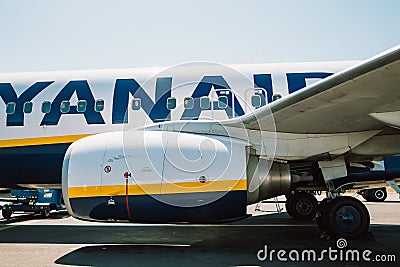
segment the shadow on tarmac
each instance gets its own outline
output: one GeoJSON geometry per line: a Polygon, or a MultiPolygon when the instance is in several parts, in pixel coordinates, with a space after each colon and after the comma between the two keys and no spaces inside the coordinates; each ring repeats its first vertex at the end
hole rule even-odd
{"type": "MultiPolygon", "coordinates": [[[[115,225],[111,224],[87,225],[24,225],[0,226],[0,242],[15,244],[19,243],[38,244],[76,244],[80,247],[58,258],[54,263],[57,264],[83,266],[173,266],[198,266],[267,265],[281,266],[296,265],[308,266],[311,262],[282,262],[275,260],[271,262],[262,262],[257,259],[257,252],[267,245],[270,250],[314,249],[320,251],[329,247],[337,249],[336,240],[321,240],[319,230],[313,222],[309,223],[299,222],[291,218],[285,213],[279,214],[268,214],[249,218],[235,223],[206,225],[171,224],[159,225],[115,225]]],[[[372,225],[371,230],[376,237],[376,241],[368,241],[362,240],[348,241],[347,248],[364,250],[369,249],[375,253],[400,255],[397,245],[400,237],[400,225],[372,225]]],[[[346,262],[345,266],[360,266],[360,262],[346,262]]],[[[336,265],[341,263],[325,261],[323,265],[336,265]]]]}

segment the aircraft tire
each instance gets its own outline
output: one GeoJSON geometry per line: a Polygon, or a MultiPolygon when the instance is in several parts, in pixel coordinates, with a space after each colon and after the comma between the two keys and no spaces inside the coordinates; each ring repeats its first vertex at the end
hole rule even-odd
{"type": "Polygon", "coordinates": [[[297,192],[287,200],[285,205],[286,207],[287,213],[292,217],[296,219],[305,221],[314,219],[317,209],[318,203],[316,199],[312,194],[304,192],[297,192]]]}
{"type": "Polygon", "coordinates": [[[331,200],[326,207],[326,217],[323,222],[326,223],[329,234],[333,237],[337,238],[341,237],[349,239],[356,239],[367,235],[369,227],[370,222],[370,218],[369,213],[367,209],[363,203],[357,199],[347,196],[341,196],[331,200]]]}
{"type": "Polygon", "coordinates": [[[289,204],[289,199],[293,197],[293,194],[288,195],[290,196],[286,196],[286,198],[285,207],[286,211],[290,217],[294,218],[291,206],[289,204]]]}

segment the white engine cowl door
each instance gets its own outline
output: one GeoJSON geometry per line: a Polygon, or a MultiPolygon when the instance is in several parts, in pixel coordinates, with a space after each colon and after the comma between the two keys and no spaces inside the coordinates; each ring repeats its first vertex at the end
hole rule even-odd
{"type": "Polygon", "coordinates": [[[214,201],[222,197],[228,192],[233,189],[239,184],[246,184],[245,178],[246,162],[245,144],[229,138],[184,133],[170,132],[165,156],[163,179],[161,192],[165,201],[172,205],[178,206],[191,207],[204,205],[214,201]]]}
{"type": "Polygon", "coordinates": [[[162,132],[155,132],[147,131],[143,132],[129,131],[124,133],[123,138],[123,145],[126,168],[124,172],[121,172],[121,179],[125,179],[123,174],[127,171],[129,174],[128,180],[130,185],[129,190],[129,195],[144,195],[142,194],[155,195],[161,193],[161,187],[163,171],[164,155],[166,140],[162,132]]]}

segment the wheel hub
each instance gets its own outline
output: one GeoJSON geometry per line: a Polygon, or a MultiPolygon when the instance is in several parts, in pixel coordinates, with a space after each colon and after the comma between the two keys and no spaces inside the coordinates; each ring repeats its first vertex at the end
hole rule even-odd
{"type": "Polygon", "coordinates": [[[300,200],[299,200],[296,206],[296,209],[299,214],[303,215],[307,215],[311,214],[311,213],[313,209],[313,204],[308,201],[304,199],[300,200]]]}
{"type": "Polygon", "coordinates": [[[337,226],[344,232],[348,232],[348,233],[357,231],[361,225],[361,216],[358,210],[351,206],[343,206],[336,212],[335,217],[335,221],[337,226]]]}

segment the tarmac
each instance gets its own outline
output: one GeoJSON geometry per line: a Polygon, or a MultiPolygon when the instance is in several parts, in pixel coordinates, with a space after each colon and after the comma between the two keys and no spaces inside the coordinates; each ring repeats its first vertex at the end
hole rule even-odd
{"type": "MultiPolygon", "coordinates": [[[[382,203],[365,202],[371,216],[370,231],[375,239],[368,238],[360,240],[324,240],[320,238],[320,232],[314,222],[301,222],[289,217],[284,209],[284,198],[278,198],[278,203],[272,201],[248,207],[248,213],[254,215],[246,219],[234,223],[197,225],[187,224],[142,224],[85,222],[70,217],[65,211],[53,212],[48,219],[40,219],[32,215],[15,215],[9,220],[0,219],[0,266],[212,266],[332,266],[336,265],[351,266],[374,266],[378,263],[384,266],[399,266],[400,260],[400,200],[398,194],[390,193],[387,200],[382,203]],[[352,253],[357,253],[358,257],[350,257],[352,253]]],[[[359,195],[353,195],[360,199],[359,195]]]]}

